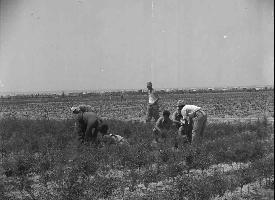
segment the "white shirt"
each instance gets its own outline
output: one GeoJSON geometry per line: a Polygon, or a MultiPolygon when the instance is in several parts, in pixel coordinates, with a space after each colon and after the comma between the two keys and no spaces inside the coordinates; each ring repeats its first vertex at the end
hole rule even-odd
{"type": "Polygon", "coordinates": [[[195,112],[201,109],[202,108],[194,105],[186,105],[182,108],[181,113],[183,117],[183,119],[194,118],[195,112]]]}
{"type": "Polygon", "coordinates": [[[149,104],[154,104],[158,99],[157,95],[155,93],[154,89],[150,90],[152,91],[148,90],[149,100],[149,104]]]}

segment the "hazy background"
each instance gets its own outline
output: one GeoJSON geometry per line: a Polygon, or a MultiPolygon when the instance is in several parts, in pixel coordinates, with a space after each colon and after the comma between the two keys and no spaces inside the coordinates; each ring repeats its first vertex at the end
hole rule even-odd
{"type": "Polygon", "coordinates": [[[80,89],[126,89],[145,88],[147,81],[151,80],[155,88],[168,88],[242,86],[274,84],[274,0],[120,0],[0,0],[0,92],[11,91],[71,90],[80,89]]]}

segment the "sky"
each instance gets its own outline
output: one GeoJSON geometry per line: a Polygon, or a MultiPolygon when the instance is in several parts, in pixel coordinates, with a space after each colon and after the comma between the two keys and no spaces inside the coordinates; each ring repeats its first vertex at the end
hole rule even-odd
{"type": "Polygon", "coordinates": [[[114,0],[0,0],[0,92],[8,92],[74,90],[138,89],[146,88],[146,81],[152,81],[155,88],[222,87],[230,86],[274,85],[274,0],[268,0],[114,0]]]}

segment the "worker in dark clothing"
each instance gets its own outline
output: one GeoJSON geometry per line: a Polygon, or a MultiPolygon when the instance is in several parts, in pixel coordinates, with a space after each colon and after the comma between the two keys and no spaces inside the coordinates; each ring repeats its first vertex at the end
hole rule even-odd
{"type": "Polygon", "coordinates": [[[77,115],[76,118],[76,124],[77,132],[79,135],[79,140],[82,142],[80,143],[89,142],[96,144],[99,144],[99,142],[97,138],[99,132],[103,134],[106,134],[108,130],[108,125],[103,123],[103,120],[99,117],[93,112],[88,112],[74,111],[73,113],[77,115]]]}
{"type": "Polygon", "coordinates": [[[170,118],[170,112],[168,110],[164,110],[163,112],[163,116],[158,119],[155,126],[154,127],[153,131],[154,137],[154,141],[152,142],[158,142],[160,137],[164,139],[168,136],[169,132],[171,134],[172,129],[173,131],[173,123],[171,119],[170,118]]]}

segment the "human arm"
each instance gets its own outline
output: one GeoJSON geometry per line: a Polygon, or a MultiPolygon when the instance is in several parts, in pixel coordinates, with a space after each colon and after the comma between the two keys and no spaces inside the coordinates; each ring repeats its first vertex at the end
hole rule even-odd
{"type": "Polygon", "coordinates": [[[172,116],[172,120],[174,125],[179,126],[181,123],[179,118],[179,114],[178,111],[175,111],[172,116]]]}
{"type": "Polygon", "coordinates": [[[183,124],[188,117],[188,113],[186,107],[184,106],[181,111],[182,118],[181,121],[183,124]]]}
{"type": "Polygon", "coordinates": [[[160,99],[159,95],[154,91],[155,101],[154,103],[158,103],[158,102],[160,99]]]}
{"type": "Polygon", "coordinates": [[[162,118],[160,117],[157,121],[154,127],[157,131],[162,132],[161,126],[162,118]]]}

